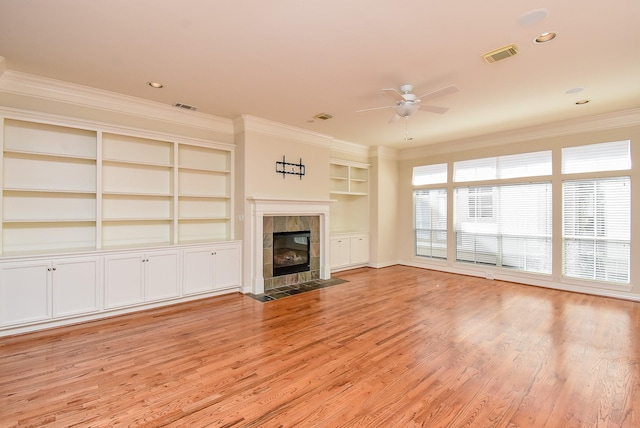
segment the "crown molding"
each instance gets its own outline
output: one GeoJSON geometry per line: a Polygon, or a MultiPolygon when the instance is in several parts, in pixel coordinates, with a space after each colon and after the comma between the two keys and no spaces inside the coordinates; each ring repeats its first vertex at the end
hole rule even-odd
{"type": "Polygon", "coordinates": [[[331,143],[331,151],[333,152],[345,154],[350,155],[355,155],[361,157],[369,157],[369,147],[363,145],[340,140],[333,139],[331,143]]]}
{"type": "MultiPolygon", "coordinates": [[[[14,71],[7,69],[4,73],[0,73],[0,91],[8,93],[73,104],[81,106],[157,120],[233,135],[233,124],[232,120],[194,111],[184,111],[172,106],[112,92],[14,71]]],[[[0,61],[0,72],[2,69],[2,61],[0,61]]]]}
{"type": "Polygon", "coordinates": [[[331,148],[332,137],[288,125],[249,115],[244,114],[234,119],[233,124],[235,129],[235,133],[248,132],[254,132],[286,139],[293,140],[308,144],[315,145],[327,148],[331,148]]]}
{"type": "Polygon", "coordinates": [[[597,115],[587,116],[575,119],[550,123],[531,127],[474,137],[456,141],[452,141],[402,150],[399,154],[399,160],[406,160],[414,158],[452,153],[472,149],[519,143],[546,138],[553,138],[590,132],[640,125],[640,108],[597,115]]]}
{"type": "Polygon", "coordinates": [[[377,146],[369,148],[369,156],[374,157],[392,160],[398,160],[400,152],[398,150],[383,146],[377,146]]]}

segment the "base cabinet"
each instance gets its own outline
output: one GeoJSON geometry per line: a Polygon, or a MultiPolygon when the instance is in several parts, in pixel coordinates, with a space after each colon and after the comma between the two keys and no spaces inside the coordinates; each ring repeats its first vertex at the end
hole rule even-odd
{"type": "Polygon", "coordinates": [[[365,265],[369,262],[369,238],[367,234],[358,233],[356,234],[345,234],[333,235],[330,240],[331,264],[331,269],[336,270],[365,265]]]}
{"type": "Polygon", "coordinates": [[[236,246],[226,247],[225,246],[214,247],[196,248],[184,251],[184,260],[183,281],[185,294],[194,294],[223,289],[237,286],[240,282],[241,272],[241,257],[240,248],[236,246]]]}
{"type": "Polygon", "coordinates": [[[164,299],[173,298],[179,296],[178,251],[140,253],[116,255],[105,257],[105,308],[115,308],[164,299]]]}
{"type": "Polygon", "coordinates": [[[220,243],[196,244],[144,251],[116,251],[94,252],[90,255],[60,256],[5,259],[0,261],[0,336],[37,330],[50,327],[106,317],[114,313],[125,313],[178,302],[211,296],[226,291],[241,290],[241,241],[226,241],[220,243]]]}
{"type": "Polygon", "coordinates": [[[81,257],[77,258],[64,258],[53,260],[41,260],[0,264],[0,325],[14,325],[46,320],[65,316],[95,312],[99,310],[99,259],[95,257],[81,257]]]}

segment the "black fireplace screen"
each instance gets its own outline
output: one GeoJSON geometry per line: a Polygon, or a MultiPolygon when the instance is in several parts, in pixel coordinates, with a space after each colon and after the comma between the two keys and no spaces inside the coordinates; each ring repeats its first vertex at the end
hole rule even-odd
{"type": "Polygon", "coordinates": [[[277,276],[307,271],[310,271],[310,231],[300,231],[296,232],[281,232],[273,234],[273,277],[277,276]]]}

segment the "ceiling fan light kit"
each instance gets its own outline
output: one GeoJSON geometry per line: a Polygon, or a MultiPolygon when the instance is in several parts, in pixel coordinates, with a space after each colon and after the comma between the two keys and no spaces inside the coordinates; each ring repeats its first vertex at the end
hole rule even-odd
{"type": "Polygon", "coordinates": [[[404,84],[400,86],[400,91],[395,88],[385,88],[381,90],[394,100],[396,104],[386,106],[370,108],[356,111],[359,112],[364,112],[383,109],[395,109],[395,113],[388,122],[393,123],[402,118],[407,119],[413,116],[420,109],[434,113],[443,114],[449,110],[449,108],[423,104],[422,101],[458,92],[458,89],[454,84],[423,95],[417,96],[412,92],[414,87],[410,84],[404,84]]]}

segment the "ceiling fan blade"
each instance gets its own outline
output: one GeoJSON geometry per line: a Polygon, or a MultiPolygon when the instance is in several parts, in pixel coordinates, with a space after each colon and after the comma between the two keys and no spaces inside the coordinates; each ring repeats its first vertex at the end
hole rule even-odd
{"type": "Polygon", "coordinates": [[[402,95],[397,89],[393,88],[386,88],[381,90],[395,101],[399,102],[403,102],[406,100],[405,99],[402,95]]]}
{"type": "Polygon", "coordinates": [[[394,106],[387,106],[371,108],[359,110],[355,111],[357,112],[363,112],[377,110],[392,108],[396,108],[398,106],[392,105],[394,106]]]}
{"type": "Polygon", "coordinates": [[[433,113],[442,114],[446,113],[449,109],[450,108],[436,106],[428,105],[421,105],[419,108],[422,110],[428,111],[433,113]]]}
{"type": "Polygon", "coordinates": [[[419,96],[418,99],[426,100],[431,99],[438,97],[455,93],[459,91],[459,90],[455,85],[452,85],[445,87],[429,93],[419,96]]]}

